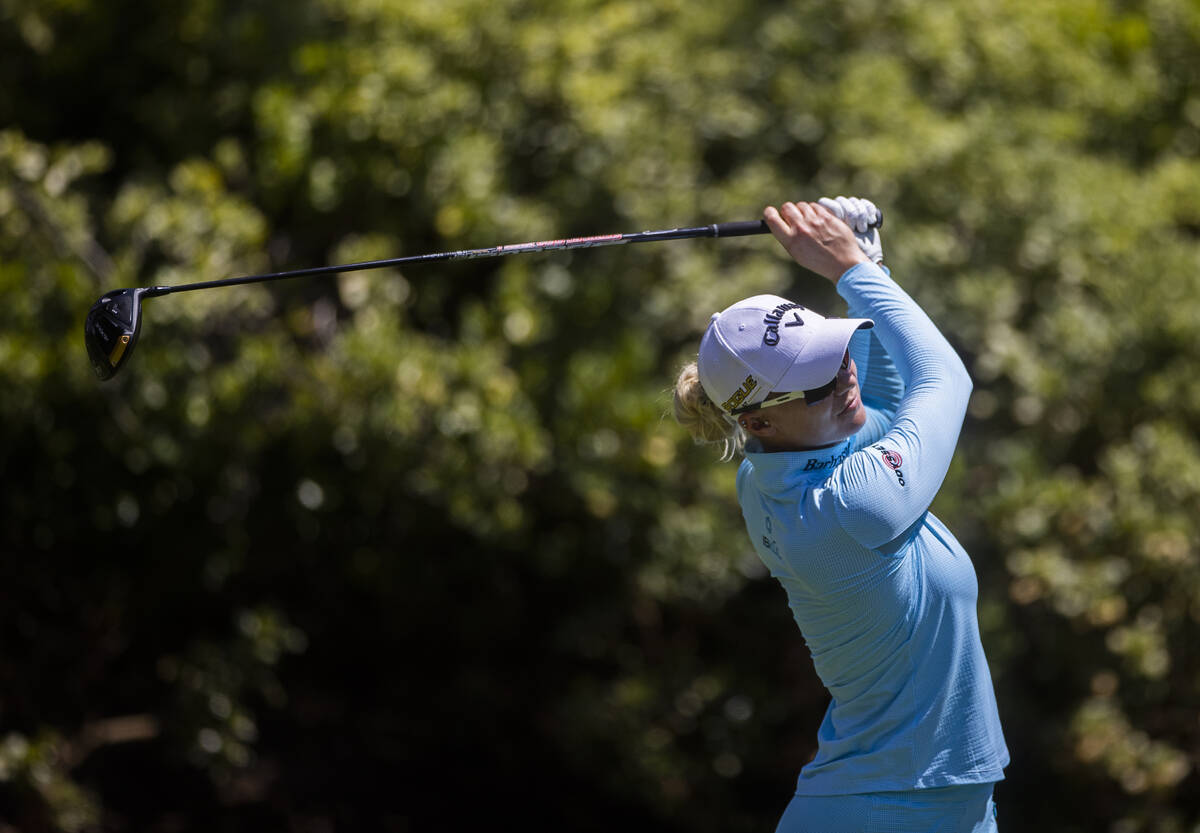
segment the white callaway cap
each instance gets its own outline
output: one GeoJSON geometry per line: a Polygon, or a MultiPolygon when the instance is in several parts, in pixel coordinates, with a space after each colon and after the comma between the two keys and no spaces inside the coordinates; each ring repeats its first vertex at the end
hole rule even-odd
{"type": "Polygon", "coordinates": [[[826,318],[800,305],[775,295],[758,295],[738,302],[720,313],[714,314],[700,344],[698,366],[701,383],[708,397],[728,416],[736,409],[761,403],[769,393],[808,390],[822,386],[837,377],[850,340],[856,331],[874,326],[870,319],[826,318]]]}

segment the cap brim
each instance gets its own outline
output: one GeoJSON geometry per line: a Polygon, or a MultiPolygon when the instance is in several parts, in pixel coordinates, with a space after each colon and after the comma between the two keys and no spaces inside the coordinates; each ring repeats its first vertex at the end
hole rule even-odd
{"type": "Polygon", "coordinates": [[[773,392],[783,392],[814,389],[828,383],[837,376],[851,339],[858,330],[871,328],[875,323],[869,319],[856,319],[828,318],[823,321],[819,331],[812,334],[802,353],[773,387],[773,392]]]}

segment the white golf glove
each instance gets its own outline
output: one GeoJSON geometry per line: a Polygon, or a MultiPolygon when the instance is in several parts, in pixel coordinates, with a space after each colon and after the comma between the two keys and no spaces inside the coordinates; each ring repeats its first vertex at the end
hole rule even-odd
{"type": "Polygon", "coordinates": [[[835,198],[821,197],[818,202],[836,216],[850,226],[854,233],[860,248],[868,258],[878,265],[883,259],[882,245],[878,227],[882,220],[882,214],[876,206],[867,199],[840,197],[835,198]]]}

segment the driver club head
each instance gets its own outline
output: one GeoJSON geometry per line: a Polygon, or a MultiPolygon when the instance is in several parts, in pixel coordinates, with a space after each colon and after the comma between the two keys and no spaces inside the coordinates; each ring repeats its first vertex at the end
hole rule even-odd
{"type": "Polygon", "coordinates": [[[101,381],[112,378],[131,354],[136,344],[140,330],[142,297],[153,290],[146,288],[126,289],[110,291],[96,301],[87,314],[84,327],[86,348],[95,372],[101,381]]]}

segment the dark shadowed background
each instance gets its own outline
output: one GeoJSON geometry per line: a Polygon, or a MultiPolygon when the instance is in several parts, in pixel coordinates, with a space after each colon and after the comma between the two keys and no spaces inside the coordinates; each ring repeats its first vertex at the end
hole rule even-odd
{"type": "Polygon", "coordinates": [[[104,290],[531,240],[757,218],[764,204],[840,193],[868,196],[884,209],[886,261],[961,352],[977,384],[956,462],[935,508],[971,551],[980,580],[980,617],[1014,763],[997,793],[1002,830],[1182,833],[1200,829],[1200,440],[1200,6],[1189,0],[996,0],[701,3],[483,0],[0,0],[0,831],[117,831],[772,830],[813,747],[825,697],[779,590],[754,560],[733,495],[734,466],[693,445],[668,417],[670,386],[712,312],[749,293],[782,292],[837,315],[838,298],[763,237],[542,254],[173,296],[147,301],[140,347],[117,379],[98,383],[83,351],[82,318],[104,290]]]}

